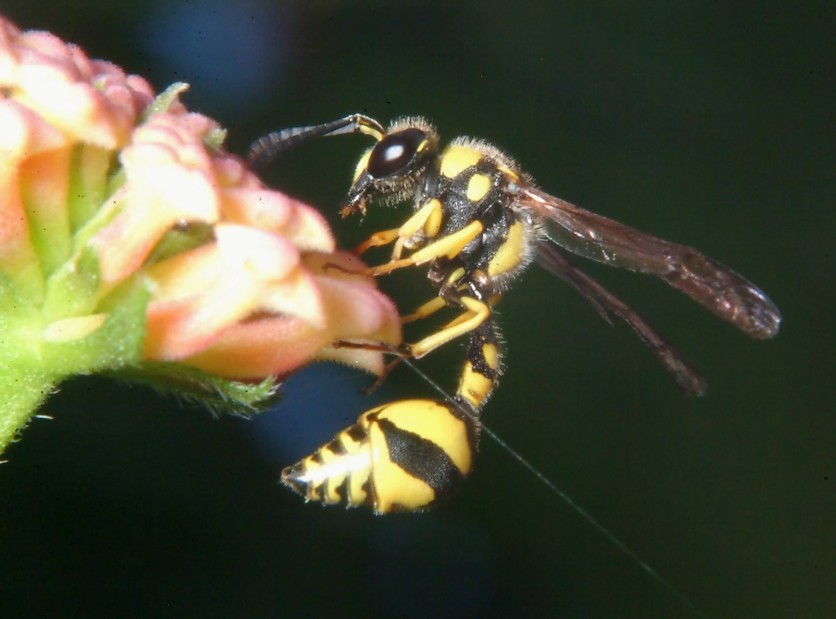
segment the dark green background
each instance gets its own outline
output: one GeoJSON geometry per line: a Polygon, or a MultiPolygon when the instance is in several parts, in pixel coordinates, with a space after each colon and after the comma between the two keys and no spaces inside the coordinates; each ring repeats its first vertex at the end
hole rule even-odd
{"type": "MultiPolygon", "coordinates": [[[[700,3],[378,2],[208,3],[36,3],[6,0],[2,10],[24,27],[46,28],[163,86],[179,79],[193,83],[186,104],[215,117],[230,130],[229,147],[238,150],[269,129],[326,121],[357,110],[385,119],[404,114],[425,114],[449,137],[469,133],[496,142],[523,163],[545,190],[673,241],[694,245],[756,281],[784,311],[783,331],[773,342],[750,341],[658,281],[593,265],[589,269],[676,343],[710,379],[711,390],[705,399],[685,399],[626,327],[608,328],[580,297],[534,268],[501,304],[501,317],[508,345],[507,376],[483,415],[488,424],[710,617],[836,617],[834,365],[834,11],[832,2],[700,3]]],[[[323,441],[368,405],[355,397],[366,378],[315,370],[295,378],[285,404],[254,424],[211,415],[152,392],[95,379],[73,381],[46,404],[53,421],[36,420],[0,467],[0,615],[11,617],[337,617],[690,617],[689,609],[490,440],[484,440],[474,476],[457,500],[430,514],[375,518],[365,513],[306,505],[276,485],[277,470],[323,441]],[[267,419],[282,422],[284,444],[267,449],[252,435],[267,419]],[[332,406],[337,418],[310,421],[332,406]]],[[[349,136],[304,148],[271,170],[271,182],[335,214],[364,139],[349,136]]],[[[404,369],[377,394],[377,400],[430,393],[404,369]]],[[[338,229],[346,246],[403,215],[389,212],[359,228],[354,221],[338,229]]],[[[421,365],[450,389],[454,355],[441,353],[421,365]]],[[[398,277],[389,289],[407,310],[418,299],[398,277]]]]}

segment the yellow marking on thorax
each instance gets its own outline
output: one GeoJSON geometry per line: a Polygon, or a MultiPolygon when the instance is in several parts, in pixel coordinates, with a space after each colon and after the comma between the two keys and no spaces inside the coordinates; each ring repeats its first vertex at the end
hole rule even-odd
{"type": "Polygon", "coordinates": [[[520,179],[519,174],[510,168],[504,165],[497,163],[497,169],[504,174],[510,177],[514,181],[519,181],[520,179]]]}
{"type": "Polygon", "coordinates": [[[473,174],[468,183],[466,193],[466,197],[472,202],[478,202],[483,199],[491,188],[492,182],[490,178],[483,174],[473,174]]]}
{"type": "Polygon", "coordinates": [[[451,179],[455,178],[464,170],[476,164],[482,159],[483,155],[481,152],[471,147],[463,145],[451,145],[442,153],[441,160],[440,173],[444,176],[451,179]]]}
{"type": "Polygon", "coordinates": [[[524,253],[526,236],[524,226],[521,222],[517,221],[509,227],[507,238],[500,246],[488,265],[488,271],[489,275],[494,276],[511,271],[519,264],[524,253]]]}

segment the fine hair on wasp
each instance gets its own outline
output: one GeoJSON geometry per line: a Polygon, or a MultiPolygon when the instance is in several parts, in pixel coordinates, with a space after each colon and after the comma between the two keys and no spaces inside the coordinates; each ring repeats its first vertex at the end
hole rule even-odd
{"type": "MultiPolygon", "coordinates": [[[[479,139],[458,137],[443,148],[435,127],[420,117],[399,118],[387,128],[365,115],[354,114],[330,123],[282,130],[259,139],[251,148],[250,159],[256,167],[299,145],[316,138],[360,132],[376,140],[358,162],[342,215],[365,214],[370,204],[393,205],[411,201],[412,215],[399,227],[375,232],[355,250],[359,255],[374,247],[392,246],[389,262],[365,268],[364,274],[377,277],[411,267],[427,268],[427,280],[438,294],[402,318],[404,322],[423,321],[441,311],[455,316],[415,342],[401,344],[389,369],[402,362],[420,358],[455,340],[466,341],[465,358],[455,393],[440,400],[401,400],[375,407],[311,455],[282,472],[282,482],[309,501],[350,506],[368,505],[378,513],[423,510],[448,497],[470,473],[480,432],[486,431],[479,416],[503,372],[503,342],[493,308],[533,261],[578,291],[608,323],[615,317],[629,325],[687,394],[703,395],[707,383],[683,355],[625,303],[573,264],[563,252],[659,278],[752,338],[772,338],[779,330],[780,314],[776,306],[751,282],[693,248],[666,241],[576,206],[539,189],[514,160],[497,148],[479,139]]],[[[514,451],[510,453],[646,569],[646,565],[514,451]]],[[[385,350],[380,345],[367,342],[343,342],[336,345],[385,350]]]]}

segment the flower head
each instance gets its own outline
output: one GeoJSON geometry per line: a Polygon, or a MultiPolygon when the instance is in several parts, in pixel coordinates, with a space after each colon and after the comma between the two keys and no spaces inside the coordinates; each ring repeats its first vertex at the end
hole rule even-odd
{"type": "Polygon", "coordinates": [[[383,367],[379,352],[331,347],[338,340],[399,343],[401,325],[394,305],[360,272],[363,266],[355,256],[338,251],[324,218],[313,208],[264,186],[240,159],[222,150],[223,132],[215,121],[187,110],[177,98],[186,85],[174,85],[158,97],[146,81],[107,62],[89,59],[79,48],[45,32],[22,32],[0,17],[0,235],[0,361],[10,369],[0,379],[0,390],[10,407],[10,417],[0,420],[0,450],[51,388],[70,374],[153,366],[176,375],[179,367],[224,380],[252,381],[281,376],[313,360],[335,359],[377,372],[383,367]]]}

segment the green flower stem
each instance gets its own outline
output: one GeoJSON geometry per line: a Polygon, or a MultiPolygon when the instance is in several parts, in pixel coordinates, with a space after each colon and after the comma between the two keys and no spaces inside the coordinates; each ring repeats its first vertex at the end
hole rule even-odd
{"type": "Polygon", "coordinates": [[[64,278],[54,277],[47,286],[53,293],[44,304],[30,303],[9,278],[0,276],[0,452],[12,441],[49,394],[54,392],[61,380],[71,375],[86,374],[119,369],[139,362],[145,330],[145,314],[149,296],[142,282],[137,279],[129,280],[115,290],[91,314],[81,311],[91,304],[83,302],[83,297],[95,295],[95,291],[83,273],[85,269],[68,269],[64,278]]]}
{"type": "Polygon", "coordinates": [[[0,412],[0,454],[14,440],[49,394],[53,392],[59,380],[39,371],[35,367],[19,365],[8,367],[0,352],[0,366],[4,368],[0,376],[0,396],[4,400],[0,412]]]}

